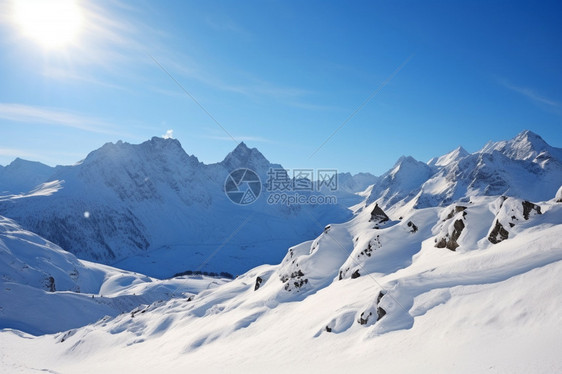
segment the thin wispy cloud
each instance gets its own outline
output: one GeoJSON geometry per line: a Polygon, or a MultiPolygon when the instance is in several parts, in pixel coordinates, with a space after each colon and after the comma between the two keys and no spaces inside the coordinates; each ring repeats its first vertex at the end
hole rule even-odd
{"type": "Polygon", "coordinates": [[[12,103],[0,103],[0,119],[31,124],[38,124],[54,126],[62,126],[82,130],[87,132],[123,136],[129,136],[114,130],[116,125],[101,119],[69,112],[63,110],[12,103]]]}
{"type": "Polygon", "coordinates": [[[252,98],[256,98],[265,96],[277,99],[295,99],[314,93],[310,90],[297,87],[284,86],[280,85],[260,79],[249,73],[238,73],[243,75],[244,83],[234,83],[220,78],[219,74],[211,72],[208,68],[204,68],[188,56],[179,55],[175,54],[174,58],[169,57],[172,55],[163,53],[158,59],[166,68],[170,73],[175,75],[176,79],[181,78],[185,78],[196,81],[213,88],[223,91],[237,93],[252,98]],[[179,64],[177,61],[183,61],[179,64]]]}
{"type": "Polygon", "coordinates": [[[535,90],[530,88],[517,86],[510,83],[504,80],[505,81],[500,81],[503,86],[526,97],[531,100],[538,103],[547,105],[554,108],[558,109],[562,109],[562,102],[557,101],[547,97],[539,93],[535,90]]]}
{"type": "Polygon", "coordinates": [[[39,158],[39,155],[35,153],[31,152],[27,150],[16,148],[9,148],[0,146],[0,156],[2,156],[14,158],[18,157],[23,158],[39,158]]]}
{"type": "Polygon", "coordinates": [[[52,79],[65,80],[75,80],[73,81],[88,83],[101,86],[108,88],[124,91],[131,93],[135,93],[135,91],[121,85],[98,79],[88,75],[71,70],[53,67],[48,67],[44,69],[43,74],[44,77],[52,79]]]}

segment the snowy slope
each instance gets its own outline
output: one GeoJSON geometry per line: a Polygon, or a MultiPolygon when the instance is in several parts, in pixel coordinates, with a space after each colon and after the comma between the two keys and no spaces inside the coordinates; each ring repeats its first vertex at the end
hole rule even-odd
{"type": "Polygon", "coordinates": [[[80,260],[73,255],[41,237],[23,229],[12,220],[0,216],[0,328],[15,328],[33,334],[55,333],[92,323],[106,316],[115,316],[124,312],[129,312],[135,308],[173,297],[187,297],[205,289],[224,283],[224,279],[200,277],[159,281],[146,276],[80,260]]]}
{"type": "Polygon", "coordinates": [[[177,299],[150,305],[143,314],[122,314],[70,332],[33,338],[15,331],[5,330],[0,333],[0,348],[4,353],[2,369],[29,371],[39,369],[61,372],[182,372],[187,371],[244,373],[302,371],[331,373],[380,370],[399,373],[474,372],[550,373],[562,371],[558,348],[562,343],[561,326],[562,288],[558,280],[562,267],[562,204],[552,200],[534,203],[514,198],[472,197],[467,203],[411,210],[401,220],[391,215],[387,220],[373,204],[347,223],[330,226],[316,239],[290,248],[281,264],[257,267],[227,284],[198,294],[193,300],[177,299]],[[490,239],[497,221],[507,224],[509,237],[495,244],[490,239]],[[453,238],[458,245],[452,249],[438,245],[444,237],[448,241],[453,238]]]}
{"type": "Polygon", "coordinates": [[[34,193],[0,198],[0,213],[15,220],[27,229],[33,231],[84,259],[105,263],[159,277],[166,277],[187,270],[225,271],[236,274],[263,263],[274,263],[280,260],[287,247],[317,234],[327,222],[347,220],[352,214],[342,205],[268,205],[265,196],[250,206],[240,206],[232,203],[224,193],[224,181],[231,170],[244,167],[256,170],[265,185],[268,168],[281,168],[280,164],[272,164],[256,149],[250,149],[242,142],[220,163],[208,165],[200,163],[195,156],[187,155],[177,140],[154,138],[139,145],[124,143],[109,143],[91,153],[81,163],[71,166],[57,167],[47,186],[34,193]]]}

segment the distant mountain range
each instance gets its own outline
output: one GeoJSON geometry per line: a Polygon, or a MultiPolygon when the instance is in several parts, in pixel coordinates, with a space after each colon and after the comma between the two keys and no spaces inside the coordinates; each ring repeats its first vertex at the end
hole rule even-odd
{"type": "Polygon", "coordinates": [[[511,140],[487,143],[481,150],[471,154],[460,147],[445,155],[434,158],[425,164],[410,157],[403,157],[387,172],[380,177],[370,190],[366,203],[378,202],[383,208],[396,210],[405,205],[417,208],[421,208],[448,205],[457,200],[467,200],[472,196],[490,196],[503,195],[538,201],[552,198],[562,183],[562,149],[550,146],[538,135],[530,131],[524,131],[511,140]]]}
{"type": "MultiPolygon", "coordinates": [[[[15,220],[25,228],[44,237],[81,258],[108,264],[117,264],[123,268],[159,277],[167,277],[186,270],[224,271],[237,274],[263,263],[273,263],[281,259],[286,248],[319,233],[327,223],[344,221],[352,215],[344,205],[304,205],[268,204],[264,196],[251,205],[239,206],[229,200],[224,191],[225,179],[231,171],[241,168],[256,170],[265,186],[269,169],[282,169],[281,165],[271,163],[256,149],[241,143],[219,163],[206,165],[193,156],[186,154],[177,140],[154,138],[137,146],[121,142],[106,144],[75,165],[52,167],[19,159],[0,170],[0,189],[5,191],[0,199],[0,214],[15,220]]],[[[344,179],[346,190],[338,196],[353,196],[356,191],[353,177],[346,175],[344,179]]],[[[359,189],[365,188],[364,176],[359,176],[359,189]]]]}
{"type": "Polygon", "coordinates": [[[281,165],[271,163],[256,149],[241,143],[219,163],[206,165],[193,156],[186,154],[177,140],[156,138],[138,145],[120,142],[106,144],[75,165],[51,167],[38,163],[17,159],[9,165],[0,169],[0,189],[4,191],[0,201],[0,214],[15,220],[25,228],[42,236],[84,259],[105,263],[159,277],[165,277],[187,270],[223,271],[238,274],[260,264],[278,262],[287,247],[317,235],[327,223],[343,222],[351,217],[348,207],[358,210],[373,203],[392,213],[411,208],[422,208],[448,205],[455,201],[468,201],[471,196],[491,196],[502,195],[539,201],[552,198],[562,182],[562,149],[550,146],[537,134],[525,130],[510,141],[490,142],[477,152],[470,154],[461,147],[426,163],[404,156],[387,172],[378,177],[365,173],[354,175],[339,172],[337,191],[322,190],[338,196],[338,205],[268,204],[265,196],[248,206],[234,205],[224,193],[225,178],[231,171],[241,168],[253,169],[261,177],[264,192],[269,169],[282,169],[281,165]]]}

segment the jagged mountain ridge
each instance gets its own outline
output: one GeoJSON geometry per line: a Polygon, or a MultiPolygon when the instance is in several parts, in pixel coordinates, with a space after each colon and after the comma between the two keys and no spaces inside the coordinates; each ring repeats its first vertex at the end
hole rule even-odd
{"type": "Polygon", "coordinates": [[[16,158],[13,162],[6,166],[0,166],[0,194],[16,194],[28,192],[48,179],[53,174],[55,169],[47,165],[37,162],[24,160],[20,158],[16,158]]]}
{"type": "Polygon", "coordinates": [[[269,205],[264,197],[248,207],[235,205],[225,195],[223,188],[227,174],[235,168],[246,167],[254,169],[265,184],[268,168],[281,168],[281,165],[271,163],[256,149],[250,149],[242,142],[220,163],[205,165],[194,156],[187,155],[178,140],[154,138],[137,146],[121,142],[107,144],[92,152],[77,165],[56,167],[43,186],[49,192],[0,198],[0,213],[15,220],[25,228],[39,234],[84,259],[110,264],[160,277],[187,270],[226,271],[232,273],[239,273],[261,263],[276,261],[284,254],[285,248],[319,232],[327,222],[344,220],[351,215],[343,206],[301,206],[269,205]],[[216,257],[214,251],[221,251],[216,257]]]}
{"type": "Polygon", "coordinates": [[[484,195],[490,196],[501,195],[523,198],[539,201],[551,198],[562,183],[562,149],[550,146],[538,135],[528,131],[523,131],[510,141],[490,142],[480,150],[471,154],[460,147],[445,155],[434,158],[425,164],[410,157],[402,157],[391,170],[381,176],[379,181],[374,184],[366,201],[366,205],[377,202],[384,208],[404,206],[409,203],[418,208],[447,205],[461,198],[467,199],[471,196],[484,195]]]}

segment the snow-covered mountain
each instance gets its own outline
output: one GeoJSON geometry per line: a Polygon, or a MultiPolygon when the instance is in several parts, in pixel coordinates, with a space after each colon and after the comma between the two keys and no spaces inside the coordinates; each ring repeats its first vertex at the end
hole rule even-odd
{"type": "MultiPolygon", "coordinates": [[[[403,373],[474,372],[545,373],[562,372],[558,348],[562,343],[561,327],[562,286],[558,280],[562,269],[562,191],[559,150],[538,141],[539,137],[526,131],[510,141],[489,144],[472,155],[460,148],[425,164],[404,156],[361,195],[366,199],[350,221],[326,225],[320,235],[288,248],[280,264],[257,266],[227,283],[188,297],[165,298],[161,301],[58,334],[33,337],[16,330],[0,330],[1,371],[106,372],[129,371],[142,372],[222,372],[245,373],[303,371],[334,373],[378,370],[403,373]],[[545,196],[536,200],[527,196],[545,196]]],[[[61,291],[52,292],[41,261],[20,259],[36,257],[21,250],[6,261],[19,268],[19,260],[38,268],[35,287],[47,295],[62,295],[61,291]]],[[[0,237],[7,248],[17,247],[11,240],[20,230],[13,221],[5,220],[6,234],[0,237]]],[[[72,281],[75,261],[71,255],[58,254],[70,265],[61,265],[72,281]]],[[[25,247],[33,242],[57,249],[26,232],[25,247]]],[[[140,276],[126,275],[144,287],[150,282],[140,276]]],[[[51,183],[36,190],[35,194],[56,189],[51,183]]],[[[139,191],[128,191],[126,196],[142,199],[139,191]]],[[[24,325],[26,314],[18,320],[24,325]]]]}
{"type": "MultiPolygon", "coordinates": [[[[350,217],[350,212],[342,205],[296,205],[270,204],[263,198],[248,206],[240,206],[231,202],[224,192],[224,183],[230,171],[244,167],[256,171],[265,185],[268,168],[281,168],[280,164],[272,164],[255,148],[251,149],[241,142],[221,163],[205,165],[194,156],[187,155],[177,140],[154,138],[137,146],[121,142],[107,144],[87,156],[85,160],[73,166],[60,166],[54,169],[49,177],[34,182],[45,182],[29,193],[0,197],[0,214],[14,219],[26,229],[37,233],[81,258],[109,264],[159,277],[167,277],[186,270],[224,271],[236,274],[263,263],[274,263],[279,261],[287,247],[318,233],[329,222],[342,221],[350,217]]],[[[39,168],[34,163],[32,170],[39,168]]]]}
{"type": "Polygon", "coordinates": [[[54,172],[54,168],[48,166],[42,163],[24,160],[20,158],[16,158],[12,163],[6,166],[0,166],[0,195],[6,195],[10,194],[15,195],[28,192],[47,180],[54,172]]]}
{"type": "Polygon", "coordinates": [[[532,202],[510,197],[472,196],[468,202],[412,210],[402,217],[388,216],[375,202],[346,223],[329,225],[317,238],[290,248],[281,264],[260,266],[217,288],[201,292],[193,298],[179,298],[149,306],[141,313],[123,314],[63,333],[35,338],[10,330],[1,331],[0,348],[4,354],[2,368],[23,369],[22,365],[59,372],[112,372],[120,370],[150,373],[155,371],[178,372],[186,371],[247,373],[282,372],[296,368],[314,372],[339,373],[346,370],[371,371],[373,367],[390,372],[443,372],[472,373],[476,372],[549,373],[562,371],[559,358],[562,288],[558,280],[562,267],[562,204],[555,199],[539,202],[532,202]]]}
{"type": "Polygon", "coordinates": [[[483,195],[490,196],[503,195],[540,201],[551,198],[562,183],[562,149],[549,146],[540,136],[529,131],[524,131],[509,141],[489,142],[480,150],[471,154],[460,147],[445,155],[431,159],[428,163],[417,161],[410,157],[402,157],[391,170],[381,176],[372,188],[366,203],[378,202],[384,209],[396,209],[407,204],[420,208],[447,205],[459,199],[483,195]]]}

